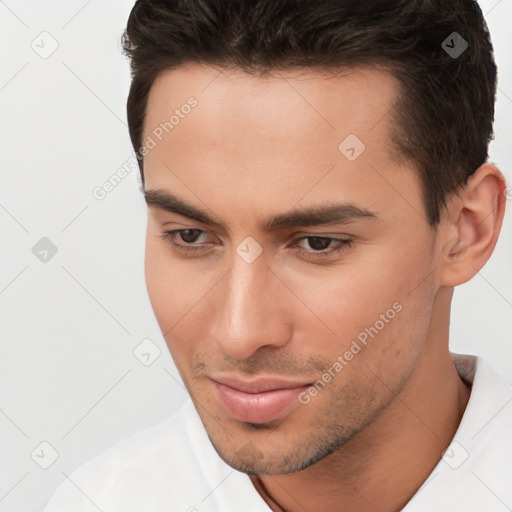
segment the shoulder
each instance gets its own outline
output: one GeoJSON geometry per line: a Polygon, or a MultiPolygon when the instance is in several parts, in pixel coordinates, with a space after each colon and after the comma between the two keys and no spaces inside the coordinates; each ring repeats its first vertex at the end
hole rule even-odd
{"type": "Polygon", "coordinates": [[[409,512],[425,512],[430,510],[457,512],[476,512],[484,510],[488,512],[500,512],[506,509],[503,505],[512,503],[512,412],[512,386],[479,357],[457,355],[456,368],[462,379],[472,386],[470,398],[458,429],[451,443],[447,448],[437,466],[420,489],[403,510],[409,512]]]}
{"type": "Polygon", "coordinates": [[[204,488],[205,492],[210,488],[208,478],[202,469],[206,466],[210,472],[222,477],[227,467],[216,455],[205,433],[192,403],[188,401],[177,414],[158,424],[120,442],[101,454],[95,457],[79,468],[66,478],[47,505],[46,512],[70,511],[70,505],[75,512],[105,510],[121,510],[126,511],[146,509],[157,512],[172,504],[176,510],[192,511],[194,506],[194,497],[204,488]]]}

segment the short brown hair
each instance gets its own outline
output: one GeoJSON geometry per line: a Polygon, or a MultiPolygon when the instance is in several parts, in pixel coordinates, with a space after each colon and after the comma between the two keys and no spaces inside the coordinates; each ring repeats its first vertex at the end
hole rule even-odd
{"type": "MultiPolygon", "coordinates": [[[[382,65],[399,81],[401,94],[392,112],[393,125],[392,142],[398,153],[415,164],[420,176],[427,219],[431,226],[437,227],[447,197],[466,184],[468,179],[488,158],[488,145],[493,136],[494,110],[497,72],[489,32],[478,3],[469,0],[138,0],[132,10],[122,40],[124,52],[131,60],[132,81],[127,104],[129,130],[132,143],[137,154],[141,146],[148,95],[155,78],[163,71],[191,62],[203,63],[223,68],[238,67],[248,72],[265,73],[269,71],[303,67],[327,69],[361,65],[382,65]],[[463,50],[459,56],[448,50],[456,45],[463,50]]],[[[144,184],[143,159],[138,155],[142,180],[144,184]]]]}

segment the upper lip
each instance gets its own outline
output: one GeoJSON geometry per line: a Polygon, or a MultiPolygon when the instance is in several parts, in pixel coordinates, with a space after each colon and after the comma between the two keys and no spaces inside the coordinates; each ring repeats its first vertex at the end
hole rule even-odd
{"type": "Polygon", "coordinates": [[[306,386],[311,384],[302,382],[291,382],[284,379],[274,378],[264,378],[260,377],[252,380],[245,380],[232,376],[216,376],[214,377],[210,377],[213,381],[247,393],[259,393],[273,390],[288,389],[292,389],[306,386]]]}

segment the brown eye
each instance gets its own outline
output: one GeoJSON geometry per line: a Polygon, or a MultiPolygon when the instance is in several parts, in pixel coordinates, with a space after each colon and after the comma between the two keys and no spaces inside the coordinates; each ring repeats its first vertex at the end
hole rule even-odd
{"type": "Polygon", "coordinates": [[[197,243],[199,238],[208,234],[204,231],[199,229],[182,229],[180,230],[166,231],[159,235],[163,240],[170,243],[173,249],[184,254],[191,255],[200,251],[208,250],[212,244],[203,244],[197,243]]]}
{"type": "Polygon", "coordinates": [[[338,255],[346,251],[355,244],[354,240],[350,239],[341,239],[329,237],[313,236],[309,236],[305,237],[302,237],[298,242],[306,241],[310,248],[311,249],[307,249],[302,246],[298,246],[300,254],[307,259],[314,259],[327,258],[334,255],[338,255]]]}
{"type": "Polygon", "coordinates": [[[321,237],[309,237],[307,238],[309,246],[316,251],[319,251],[327,249],[330,245],[333,239],[329,238],[321,237]]]}
{"type": "Polygon", "coordinates": [[[195,229],[188,229],[184,230],[180,230],[179,235],[182,240],[183,241],[187,243],[191,243],[195,242],[198,236],[201,232],[201,230],[195,229]]]}

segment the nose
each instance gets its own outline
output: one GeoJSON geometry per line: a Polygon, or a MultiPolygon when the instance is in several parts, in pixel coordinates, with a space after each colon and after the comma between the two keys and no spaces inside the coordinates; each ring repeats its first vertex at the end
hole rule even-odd
{"type": "Polygon", "coordinates": [[[267,266],[266,260],[262,256],[252,263],[248,263],[235,254],[231,271],[227,275],[220,289],[221,296],[216,311],[216,317],[211,334],[224,353],[234,358],[241,359],[246,359],[259,349],[265,346],[277,348],[285,345],[291,339],[291,329],[289,319],[286,314],[286,293],[290,304],[290,294],[267,266]]]}

